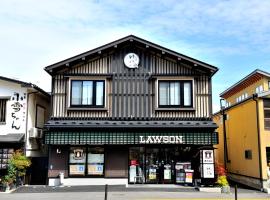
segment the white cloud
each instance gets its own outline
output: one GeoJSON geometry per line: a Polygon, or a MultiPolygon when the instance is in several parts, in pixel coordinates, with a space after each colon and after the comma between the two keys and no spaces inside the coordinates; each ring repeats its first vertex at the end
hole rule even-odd
{"type": "Polygon", "coordinates": [[[1,75],[17,77],[23,80],[37,83],[46,90],[50,90],[50,80],[48,75],[43,71],[43,67],[66,58],[83,52],[125,36],[129,34],[134,34],[180,52],[212,64],[221,64],[219,58],[223,56],[250,54],[260,52],[269,52],[270,48],[270,14],[269,9],[270,1],[243,0],[237,1],[206,1],[202,0],[188,1],[167,0],[157,1],[152,0],[148,1],[102,0],[91,1],[87,0],[59,0],[55,1],[51,0],[42,1],[28,0],[21,1],[17,0],[1,1],[0,14],[0,24],[1,28],[0,37],[0,63],[1,75]]]}

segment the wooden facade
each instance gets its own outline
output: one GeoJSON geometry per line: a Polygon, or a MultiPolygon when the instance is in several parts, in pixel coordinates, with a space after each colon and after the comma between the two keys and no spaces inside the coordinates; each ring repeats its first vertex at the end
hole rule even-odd
{"type": "Polygon", "coordinates": [[[127,119],[142,120],[154,118],[186,118],[190,119],[203,118],[211,118],[212,109],[212,90],[211,79],[212,73],[208,71],[203,67],[155,49],[136,41],[127,41],[110,49],[102,51],[88,57],[84,57],[78,61],[73,65],[67,64],[59,70],[51,71],[52,79],[52,118],[108,118],[116,120],[123,120],[127,119]],[[97,79],[106,80],[106,99],[105,108],[101,109],[77,109],[69,108],[70,79],[97,79]],[[193,80],[193,108],[189,109],[162,109],[157,107],[157,80],[171,80],[174,79],[193,80]],[[123,62],[124,56],[130,52],[134,52],[140,57],[140,63],[138,69],[130,69],[125,66],[123,62]]]}

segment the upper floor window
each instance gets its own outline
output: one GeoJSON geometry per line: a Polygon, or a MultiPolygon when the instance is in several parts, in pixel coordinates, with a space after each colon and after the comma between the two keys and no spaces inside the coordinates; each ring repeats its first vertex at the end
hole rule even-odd
{"type": "Polygon", "coordinates": [[[256,87],[255,91],[256,93],[260,93],[263,92],[263,86],[261,85],[257,87],[256,87]]]}
{"type": "Polygon", "coordinates": [[[159,97],[159,102],[158,104],[160,108],[177,107],[191,107],[193,106],[193,102],[192,81],[188,80],[189,81],[172,80],[174,81],[159,81],[158,87],[159,93],[158,91],[159,97]]]}
{"type": "Polygon", "coordinates": [[[7,122],[6,121],[6,105],[7,99],[0,99],[0,124],[3,123],[7,122]]]}
{"type": "Polygon", "coordinates": [[[71,107],[82,107],[80,106],[87,107],[104,107],[105,95],[105,81],[103,80],[71,80],[71,107]]]}
{"type": "Polygon", "coordinates": [[[265,129],[270,130],[270,100],[268,99],[266,99],[263,101],[264,105],[264,123],[265,129]]]}

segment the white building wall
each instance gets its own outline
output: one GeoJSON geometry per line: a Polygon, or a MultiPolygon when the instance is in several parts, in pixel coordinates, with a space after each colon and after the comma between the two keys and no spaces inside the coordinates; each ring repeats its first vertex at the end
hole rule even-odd
{"type": "Polygon", "coordinates": [[[25,135],[26,129],[26,122],[27,100],[27,89],[20,86],[20,84],[16,84],[11,82],[0,80],[0,98],[8,98],[7,104],[6,117],[6,123],[4,124],[0,124],[0,135],[4,135],[12,133],[24,133],[25,135]]]}
{"type": "Polygon", "coordinates": [[[6,124],[0,124],[0,135],[12,134],[16,134],[20,133],[25,135],[25,139],[26,157],[34,157],[47,156],[47,149],[42,143],[42,139],[29,139],[29,133],[33,127],[35,129],[36,117],[36,106],[37,104],[45,108],[45,117],[44,115],[45,123],[48,119],[50,114],[49,112],[50,106],[50,97],[44,95],[32,88],[23,87],[19,84],[4,80],[0,80],[0,98],[8,99],[7,103],[6,118],[6,124]]]}

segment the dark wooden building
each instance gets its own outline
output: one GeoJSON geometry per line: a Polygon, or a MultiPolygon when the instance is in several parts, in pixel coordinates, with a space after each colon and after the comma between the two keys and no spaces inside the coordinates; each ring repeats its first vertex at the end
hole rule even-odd
{"type": "Polygon", "coordinates": [[[211,78],[218,69],[213,66],[173,51],[132,35],[46,67],[45,69],[52,77],[52,115],[46,126],[45,143],[49,145],[49,167],[48,176],[50,185],[59,184],[59,174],[63,172],[65,178],[60,180],[63,185],[90,184],[124,184],[137,182],[148,183],[182,183],[185,178],[213,178],[213,153],[210,151],[212,157],[209,161],[208,172],[202,163],[204,149],[210,149],[219,142],[215,130],[217,126],[212,120],[212,89],[211,78]],[[184,174],[184,169],[191,170],[189,174],[184,174]]]}

